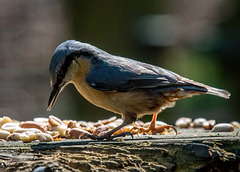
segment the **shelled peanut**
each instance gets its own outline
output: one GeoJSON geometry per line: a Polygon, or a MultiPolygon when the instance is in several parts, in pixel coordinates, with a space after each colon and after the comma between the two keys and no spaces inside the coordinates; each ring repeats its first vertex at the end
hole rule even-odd
{"type": "MultiPolygon", "coordinates": [[[[25,143],[34,141],[47,142],[58,140],[67,139],[78,139],[87,134],[91,134],[99,136],[107,132],[120,125],[124,121],[121,119],[117,119],[117,117],[112,117],[108,119],[100,120],[96,122],[92,122],[69,120],[62,120],[55,116],[51,115],[47,118],[43,117],[34,118],[33,121],[17,121],[10,118],[11,117],[4,116],[0,118],[0,140],[5,141],[21,141],[25,143]]],[[[216,120],[207,120],[203,118],[198,118],[194,120],[190,118],[182,117],[176,121],[175,125],[180,128],[204,128],[205,130],[209,130],[213,132],[229,132],[234,130],[235,127],[240,128],[240,124],[236,121],[234,121],[229,124],[224,123],[216,124],[216,120]]],[[[177,135],[177,132],[175,128],[166,124],[166,123],[160,121],[156,121],[155,127],[158,128],[158,132],[154,132],[149,130],[150,122],[145,123],[141,121],[137,121],[131,125],[126,126],[117,131],[113,135],[121,134],[125,132],[132,133],[132,135],[136,135],[167,134],[173,134],[168,131],[173,130],[177,135]],[[164,128],[161,131],[161,126],[164,128]],[[163,126],[168,126],[167,128],[163,126]]]]}
{"type": "MultiPolygon", "coordinates": [[[[37,140],[41,142],[47,142],[55,140],[68,139],[78,139],[85,134],[90,134],[101,135],[109,131],[122,123],[122,119],[117,119],[117,117],[113,117],[108,119],[100,120],[96,122],[77,121],[71,120],[62,120],[55,116],[51,115],[47,118],[41,117],[35,118],[31,121],[23,121],[21,122],[13,120],[9,117],[3,116],[5,117],[0,118],[0,139],[7,141],[21,141],[27,143],[32,141],[37,140]]],[[[124,132],[130,132],[133,126],[127,126],[113,134],[118,134],[124,132]]],[[[138,120],[134,126],[142,127],[144,123],[138,120]]],[[[133,132],[131,133],[137,134],[137,132],[133,132]]]]}

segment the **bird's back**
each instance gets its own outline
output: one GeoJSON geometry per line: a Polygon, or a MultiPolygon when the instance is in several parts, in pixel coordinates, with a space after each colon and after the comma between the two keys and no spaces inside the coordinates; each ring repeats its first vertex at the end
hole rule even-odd
{"type": "Polygon", "coordinates": [[[152,65],[134,60],[127,58],[112,55],[108,54],[103,54],[96,58],[97,63],[93,63],[91,72],[88,75],[86,79],[87,81],[93,88],[104,91],[112,91],[114,90],[122,92],[127,91],[134,89],[153,89],[161,91],[165,91],[174,90],[177,88],[181,88],[189,92],[196,92],[210,94],[225,98],[229,98],[230,93],[224,90],[211,87],[201,83],[188,79],[177,74],[173,72],[154,65],[152,65]]]}

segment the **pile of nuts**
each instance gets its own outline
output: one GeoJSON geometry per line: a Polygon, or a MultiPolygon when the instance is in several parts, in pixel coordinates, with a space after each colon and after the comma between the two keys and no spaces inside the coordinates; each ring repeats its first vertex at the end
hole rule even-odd
{"type": "MultiPolygon", "coordinates": [[[[35,141],[33,140],[38,140],[41,142],[48,142],[56,140],[69,139],[78,139],[85,134],[101,135],[120,125],[123,121],[122,119],[118,119],[115,116],[104,120],[100,120],[97,122],[76,121],[70,120],[61,120],[55,116],[51,115],[47,118],[41,117],[32,119],[34,121],[25,121],[21,122],[14,120],[6,116],[0,118],[0,140],[9,141],[21,141],[25,143],[35,141]]],[[[138,128],[148,128],[150,123],[144,123],[141,121],[136,121],[133,125],[129,125],[115,132],[114,135],[119,134],[125,132],[130,132],[134,135],[135,134],[139,134],[138,128]]],[[[156,121],[156,126],[162,125],[166,124],[156,121]]]]}
{"type": "Polygon", "coordinates": [[[191,118],[184,117],[180,117],[175,123],[176,126],[180,128],[204,128],[206,130],[211,130],[213,132],[229,132],[234,131],[234,128],[240,128],[240,123],[236,121],[233,121],[229,123],[222,123],[216,124],[216,120],[207,120],[204,118],[196,118],[193,122],[191,118]]]}
{"type": "MultiPolygon", "coordinates": [[[[95,122],[78,121],[70,120],[61,120],[55,116],[51,115],[47,118],[43,117],[35,118],[31,121],[26,121],[20,122],[12,119],[6,116],[0,118],[0,140],[5,141],[21,141],[25,143],[31,142],[35,140],[42,142],[48,142],[56,140],[69,139],[77,139],[81,138],[85,134],[101,135],[107,132],[120,125],[123,121],[122,119],[118,119],[115,116],[108,119],[102,120],[95,122]]],[[[177,120],[175,124],[178,128],[203,128],[207,130],[211,130],[213,132],[229,132],[234,130],[234,127],[240,128],[240,124],[238,122],[234,121],[230,123],[224,123],[216,124],[216,120],[207,120],[203,118],[197,118],[193,122],[191,118],[182,117],[177,120]]],[[[134,135],[139,134],[174,134],[169,132],[172,127],[177,135],[177,131],[174,127],[170,126],[165,123],[160,121],[156,121],[156,127],[161,128],[160,126],[164,126],[168,126],[168,128],[162,127],[164,130],[159,130],[155,133],[150,131],[148,133],[148,129],[150,125],[150,122],[145,123],[141,121],[136,121],[136,122],[121,129],[115,132],[114,135],[126,132],[130,132],[134,135]]]]}

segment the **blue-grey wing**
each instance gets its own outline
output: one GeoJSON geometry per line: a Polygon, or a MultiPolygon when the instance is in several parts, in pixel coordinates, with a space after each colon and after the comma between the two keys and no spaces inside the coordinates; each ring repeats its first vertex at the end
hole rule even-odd
{"type": "Polygon", "coordinates": [[[168,86],[184,85],[186,83],[180,80],[182,77],[172,72],[159,67],[129,59],[128,58],[124,58],[113,56],[115,58],[101,60],[103,59],[94,60],[90,71],[86,78],[86,82],[95,89],[103,91],[127,91],[131,90],[135,88],[152,88],[168,86]]]}

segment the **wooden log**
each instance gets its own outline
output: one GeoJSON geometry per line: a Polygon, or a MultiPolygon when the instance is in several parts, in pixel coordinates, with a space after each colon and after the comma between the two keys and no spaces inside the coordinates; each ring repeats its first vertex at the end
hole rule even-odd
{"type": "Polygon", "coordinates": [[[233,132],[224,132],[214,133],[200,129],[187,129],[181,131],[182,134],[176,135],[166,135],[136,136],[132,139],[128,137],[124,138],[124,141],[117,139],[110,141],[76,140],[64,140],[45,143],[35,142],[29,143],[0,141],[0,171],[35,171],[33,172],[47,171],[132,171],[193,171],[197,170],[202,171],[239,171],[240,144],[239,129],[237,129],[233,132]]]}

